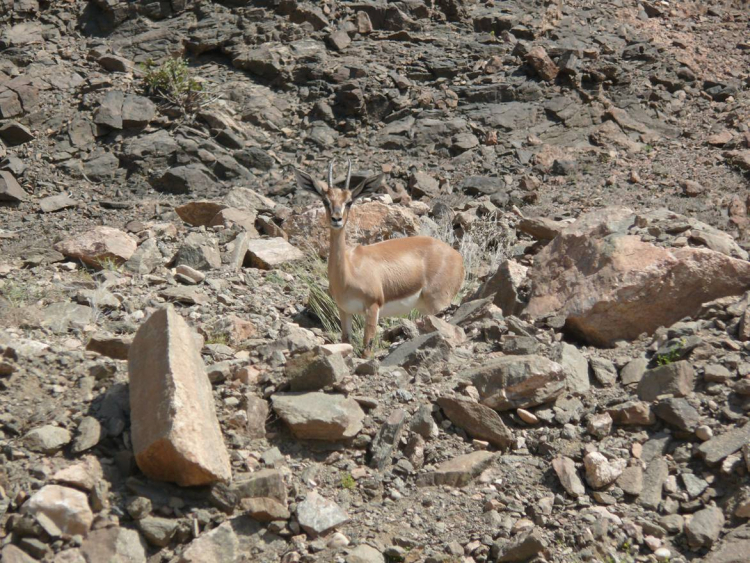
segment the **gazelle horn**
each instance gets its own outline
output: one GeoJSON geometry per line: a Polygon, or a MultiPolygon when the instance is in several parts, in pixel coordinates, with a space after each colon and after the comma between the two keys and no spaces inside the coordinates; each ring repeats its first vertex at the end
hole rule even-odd
{"type": "Polygon", "coordinates": [[[349,191],[351,176],[352,168],[352,164],[350,159],[348,159],[348,168],[345,185],[345,189],[349,191]]]}
{"type": "Polygon", "coordinates": [[[333,180],[333,167],[334,163],[332,159],[329,164],[328,171],[328,179],[329,189],[331,189],[334,187],[333,180]]]}

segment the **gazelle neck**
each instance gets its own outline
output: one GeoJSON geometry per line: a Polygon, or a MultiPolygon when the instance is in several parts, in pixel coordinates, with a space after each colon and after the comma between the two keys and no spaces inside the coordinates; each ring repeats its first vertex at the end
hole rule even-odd
{"type": "Polygon", "coordinates": [[[328,261],[328,266],[329,282],[339,287],[344,286],[344,279],[347,274],[348,269],[346,241],[345,226],[340,229],[330,229],[330,241],[328,261]]]}

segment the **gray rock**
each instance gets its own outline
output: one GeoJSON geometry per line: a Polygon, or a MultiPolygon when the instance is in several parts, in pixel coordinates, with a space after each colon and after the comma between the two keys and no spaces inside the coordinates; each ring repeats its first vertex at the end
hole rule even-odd
{"type": "Polygon", "coordinates": [[[708,486],[708,483],[704,480],[691,473],[682,473],[681,477],[686,490],[692,499],[701,495],[708,486]]]}
{"type": "Polygon", "coordinates": [[[390,465],[393,452],[397,447],[401,437],[402,432],[406,422],[406,413],[401,409],[394,410],[382,425],[372,442],[370,448],[371,455],[370,466],[380,471],[382,471],[390,465]]]}
{"type": "Polygon", "coordinates": [[[15,204],[26,201],[28,199],[26,193],[18,183],[12,173],[4,170],[0,170],[0,202],[15,204]]]}
{"type": "Polygon", "coordinates": [[[289,520],[291,516],[287,508],[275,499],[263,497],[244,498],[241,502],[242,509],[253,519],[262,522],[269,522],[283,520],[289,520]]]}
{"type": "Polygon", "coordinates": [[[190,543],[177,561],[181,563],[222,563],[226,562],[233,563],[239,559],[240,553],[240,542],[231,521],[227,521],[208,532],[201,535],[190,543]]]}
{"type": "Polygon", "coordinates": [[[693,391],[694,385],[694,371],[692,365],[687,361],[683,360],[648,370],[645,373],[638,385],[637,391],[639,398],[645,401],[652,401],[656,400],[658,396],[669,394],[679,397],[684,397],[693,391]]]}
{"type": "Polygon", "coordinates": [[[260,439],[265,438],[266,434],[265,425],[269,412],[269,406],[267,401],[248,392],[245,396],[245,410],[247,415],[246,436],[251,439],[260,439]]]}
{"type": "Polygon", "coordinates": [[[71,442],[71,435],[68,430],[56,426],[48,425],[33,429],[27,433],[23,440],[25,446],[31,451],[48,454],[52,454],[58,451],[71,442]]]}
{"type": "Polygon", "coordinates": [[[77,428],[77,434],[73,441],[71,449],[72,453],[80,453],[89,449],[97,445],[106,434],[106,433],[97,419],[88,415],[82,419],[77,428]]]}
{"type": "Polygon", "coordinates": [[[505,184],[502,178],[498,177],[469,176],[464,179],[460,187],[460,189],[468,195],[472,196],[487,195],[491,195],[497,192],[505,189],[505,184]]]}
{"type": "Polygon", "coordinates": [[[648,359],[641,357],[632,360],[625,365],[621,371],[621,380],[623,385],[631,385],[638,384],[644,376],[648,363],[648,359]]]}
{"type": "Polygon", "coordinates": [[[122,114],[122,107],[124,99],[124,93],[120,91],[114,90],[107,93],[104,97],[100,105],[94,112],[94,124],[101,125],[114,129],[123,129],[122,114]]]}
{"type": "Polygon", "coordinates": [[[477,451],[469,454],[461,455],[440,464],[437,468],[432,471],[419,475],[417,482],[417,486],[435,486],[446,485],[456,487],[462,487],[467,485],[493,462],[496,458],[498,454],[485,451],[477,451]]]}
{"type": "Polygon", "coordinates": [[[182,245],[177,252],[172,262],[174,266],[185,265],[200,271],[207,271],[213,269],[219,269],[221,266],[221,256],[216,242],[201,233],[190,233],[185,239],[182,245]]]}
{"type": "Polygon", "coordinates": [[[43,198],[39,201],[41,212],[48,213],[54,212],[68,208],[77,207],[79,203],[66,194],[65,193],[43,198]]]}
{"type": "Polygon", "coordinates": [[[81,551],[87,561],[125,562],[130,563],[147,563],[147,545],[137,531],[131,529],[116,527],[96,529],[90,532],[81,546],[81,551]]]}
{"type": "Polygon", "coordinates": [[[646,469],[643,480],[643,489],[638,500],[639,504],[651,510],[656,510],[661,502],[663,486],[668,476],[669,469],[666,461],[661,457],[657,457],[650,462],[646,469]]]}
{"type": "Polygon", "coordinates": [[[316,491],[312,491],[307,496],[297,507],[297,519],[300,525],[310,536],[315,537],[326,534],[331,531],[349,521],[349,518],[345,511],[340,508],[338,504],[319,495],[316,491]]]}
{"type": "Polygon", "coordinates": [[[103,182],[113,178],[116,171],[119,167],[120,162],[117,156],[110,152],[105,152],[94,156],[88,160],[83,165],[83,171],[90,180],[99,182],[103,182]]]}
{"type": "Polygon", "coordinates": [[[698,450],[708,464],[716,464],[723,460],[728,456],[740,450],[745,444],[750,443],[750,423],[746,423],[744,426],[730,430],[720,435],[714,437],[700,445],[698,450]]]}
{"type": "Polygon", "coordinates": [[[748,553],[750,553],[750,524],[746,524],[730,531],[721,541],[718,545],[715,550],[705,556],[702,563],[744,563],[747,559],[748,553]]]}
{"type": "Polygon", "coordinates": [[[634,496],[639,496],[643,490],[643,468],[639,465],[633,465],[625,468],[622,473],[618,478],[616,482],[617,486],[621,488],[625,493],[634,496]]]}
{"type": "Polygon", "coordinates": [[[439,429],[432,415],[432,409],[430,405],[422,405],[413,415],[409,425],[411,431],[419,435],[426,440],[431,440],[437,438],[439,434],[439,429]]]}
{"type": "Polygon", "coordinates": [[[34,134],[25,126],[19,123],[12,121],[0,126],[0,138],[9,146],[15,146],[23,144],[34,139],[34,134]]]}
{"type": "Polygon", "coordinates": [[[246,478],[237,477],[233,485],[233,490],[240,499],[245,498],[273,498],[283,505],[286,505],[287,499],[286,487],[283,476],[280,470],[274,469],[263,469],[251,474],[246,478]]]}
{"type": "Polygon", "coordinates": [[[561,365],[541,356],[511,356],[494,359],[477,368],[462,373],[459,377],[471,381],[478,390],[483,404],[497,410],[507,410],[513,408],[525,408],[542,404],[553,400],[565,391],[565,375],[561,365]]]}
{"type": "Polygon", "coordinates": [[[154,189],[160,192],[176,194],[189,194],[204,195],[217,189],[218,185],[214,180],[206,167],[201,164],[189,164],[187,165],[174,167],[166,171],[154,184],[154,189]]]}
{"type": "Polygon", "coordinates": [[[137,524],[140,531],[147,540],[149,544],[159,547],[165,547],[169,545],[177,532],[180,526],[179,520],[169,518],[155,517],[146,517],[138,520],[137,524]]]}
{"type": "Polygon", "coordinates": [[[450,354],[452,347],[450,341],[445,338],[440,332],[436,331],[430,333],[424,334],[403,343],[388,355],[381,363],[381,367],[403,367],[408,369],[413,366],[427,366],[440,361],[446,361],[450,354]]]}
{"type": "Polygon", "coordinates": [[[567,457],[557,457],[552,461],[552,465],[563,487],[571,496],[576,497],[585,495],[585,488],[577,472],[574,461],[567,457]]]}
{"type": "Polygon", "coordinates": [[[122,108],[122,126],[125,128],[136,128],[145,127],[156,116],[156,107],[152,101],[142,96],[126,94],[124,98],[122,108]]]}
{"type": "Polygon", "coordinates": [[[590,388],[589,367],[587,360],[576,347],[566,343],[560,343],[553,351],[552,358],[562,366],[565,375],[566,385],[569,392],[578,395],[584,395],[589,392],[590,388]]]}
{"type": "Polygon", "coordinates": [[[385,559],[382,553],[378,550],[366,544],[361,544],[352,550],[345,558],[346,563],[385,563],[385,559]]]}
{"type": "Polygon", "coordinates": [[[293,357],[287,362],[285,370],[292,391],[296,392],[303,391],[316,391],[336,384],[349,374],[349,370],[341,354],[321,355],[307,352],[293,357]]]}
{"type": "Polygon", "coordinates": [[[304,258],[303,252],[280,237],[265,239],[257,239],[249,241],[245,264],[255,268],[269,270],[290,262],[293,262],[304,258]]]}
{"type": "Polygon", "coordinates": [[[286,424],[297,438],[335,441],[354,437],[363,428],[364,413],[356,401],[341,395],[333,395],[316,392],[302,393],[276,394],[271,398],[273,409],[286,424]]]}
{"type": "Polygon", "coordinates": [[[698,411],[684,398],[668,398],[662,400],[654,406],[653,410],[656,416],[673,426],[684,431],[693,432],[700,423],[701,417],[698,411]]]}
{"type": "Polygon", "coordinates": [[[613,421],[616,425],[650,425],[656,422],[656,418],[653,413],[649,404],[642,401],[629,401],[610,408],[606,412],[612,417],[613,421]]]}
{"type": "Polygon", "coordinates": [[[599,383],[601,385],[605,387],[609,387],[615,384],[617,379],[617,370],[612,361],[604,358],[594,357],[590,359],[590,363],[594,377],[599,383]]]}
{"type": "Polygon", "coordinates": [[[723,513],[719,508],[711,506],[697,512],[693,516],[687,523],[685,527],[685,533],[689,544],[692,549],[697,549],[703,547],[711,547],[718,538],[720,534],[725,521],[723,513]]]}
{"type": "Polygon", "coordinates": [[[513,442],[513,433],[504,423],[499,415],[492,409],[467,398],[446,397],[439,397],[437,402],[448,418],[457,426],[464,429],[470,435],[478,439],[485,440],[500,448],[508,448],[513,442]]]}
{"type": "Polygon", "coordinates": [[[247,168],[252,169],[257,169],[265,171],[271,170],[275,163],[274,158],[265,151],[256,147],[249,147],[234,152],[233,157],[240,163],[247,168]]]}
{"type": "Polygon", "coordinates": [[[496,560],[498,563],[505,562],[523,562],[528,561],[538,554],[546,549],[547,545],[539,528],[534,528],[533,530],[510,541],[497,546],[498,555],[496,560]]]}
{"type": "Polygon", "coordinates": [[[156,239],[152,238],[148,238],[144,242],[140,244],[135,252],[131,257],[124,265],[124,269],[132,273],[144,275],[151,273],[164,264],[164,259],[158,247],[156,239]]]}

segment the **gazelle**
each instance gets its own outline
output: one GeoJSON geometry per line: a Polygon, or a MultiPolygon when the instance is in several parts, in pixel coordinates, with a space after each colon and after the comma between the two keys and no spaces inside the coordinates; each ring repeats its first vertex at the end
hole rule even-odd
{"type": "Polygon", "coordinates": [[[314,194],[323,201],[330,228],[330,243],[328,261],[329,290],[339,310],[343,342],[350,342],[352,334],[352,314],[365,315],[364,354],[369,355],[380,317],[403,315],[415,308],[424,314],[435,314],[448,306],[463,284],[465,273],[462,256],[448,244],[431,237],[421,236],[393,239],[365,246],[347,247],[345,231],[350,209],[355,200],[378,190],[384,178],[383,174],[368,177],[350,191],[352,165],[349,160],[344,190],[333,186],[333,162],[329,163],[327,184],[315,180],[307,173],[294,169],[298,187],[314,194]]]}

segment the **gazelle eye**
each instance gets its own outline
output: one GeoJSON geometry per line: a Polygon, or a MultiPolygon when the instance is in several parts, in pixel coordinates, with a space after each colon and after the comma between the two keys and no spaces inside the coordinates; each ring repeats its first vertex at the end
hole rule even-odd
{"type": "Polygon", "coordinates": [[[353,202],[352,200],[346,202],[346,207],[349,208],[352,206],[353,202]]]}

